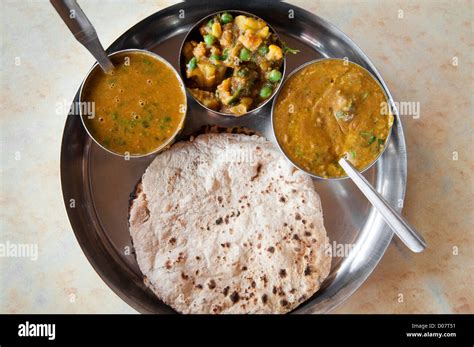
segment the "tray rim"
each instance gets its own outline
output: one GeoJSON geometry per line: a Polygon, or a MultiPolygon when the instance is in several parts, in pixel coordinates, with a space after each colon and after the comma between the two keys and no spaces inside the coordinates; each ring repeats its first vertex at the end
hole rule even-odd
{"type": "MultiPolygon", "coordinates": [[[[391,103],[394,115],[394,124],[397,128],[402,149],[399,160],[403,162],[401,166],[402,181],[399,201],[404,202],[406,194],[408,163],[408,157],[402,121],[391,92],[374,64],[364,52],[347,34],[332,23],[312,12],[296,5],[285,3],[287,2],[279,2],[279,5],[288,6],[289,9],[293,9],[301,11],[310,17],[316,19],[331,30],[336,31],[341,38],[346,41],[355,49],[357,54],[362,57],[382,86],[386,92],[391,103]]],[[[67,137],[63,136],[66,132],[69,121],[69,116],[65,118],[65,122],[61,144],[60,159],[60,184],[66,211],[68,219],[76,239],[82,251],[92,267],[99,276],[115,294],[131,307],[139,313],[155,313],[151,311],[138,300],[131,299],[124,293],[122,289],[115,285],[109,277],[111,277],[103,271],[95,260],[91,251],[86,247],[86,243],[75,230],[71,216],[73,212],[68,206],[70,197],[66,196],[66,192],[64,188],[65,177],[64,168],[64,149],[68,142],[67,137]]],[[[345,302],[354,294],[373,272],[381,260],[392,240],[394,234],[385,224],[383,232],[388,231],[385,244],[377,258],[372,269],[363,276],[357,279],[358,284],[351,290],[339,301],[326,308],[323,313],[328,313],[345,302]]],[[[115,51],[114,47],[120,43],[128,32],[132,31],[157,17],[163,16],[166,12],[180,9],[185,3],[177,3],[170,6],[165,7],[155,12],[144,18],[129,28],[115,39],[106,50],[109,53],[115,51]]],[[[382,174],[381,170],[377,170],[377,184],[376,189],[379,190],[381,182],[379,178],[382,174]]],[[[394,207],[398,212],[402,212],[403,205],[394,207]]],[[[79,89],[73,98],[72,103],[79,97],[79,89]]],[[[117,260],[108,253],[107,256],[113,260],[117,260]]],[[[311,313],[311,311],[304,310],[299,313],[311,313]]],[[[194,1],[184,1],[191,5],[194,1]]],[[[270,3],[267,0],[261,2],[270,3]]]]}

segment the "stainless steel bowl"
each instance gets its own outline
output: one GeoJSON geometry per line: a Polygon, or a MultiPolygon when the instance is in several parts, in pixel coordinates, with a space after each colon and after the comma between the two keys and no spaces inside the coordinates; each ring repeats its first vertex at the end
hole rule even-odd
{"type": "MultiPolygon", "coordinates": [[[[182,131],[187,114],[187,99],[184,84],[180,76],[176,70],[168,61],[157,54],[143,49],[123,49],[109,54],[109,58],[120,55],[125,55],[128,53],[138,53],[145,54],[164,63],[167,67],[173,71],[180,84],[184,96],[184,113],[181,122],[173,135],[165,142],[151,152],[143,154],[131,154],[126,156],[130,158],[139,158],[155,154],[169,147],[174,142],[176,138],[182,131]]],[[[79,113],[82,124],[87,133],[99,147],[112,154],[123,157],[127,155],[114,152],[107,148],[94,137],[89,130],[84,118],[89,116],[83,112],[83,107],[79,107],[80,112],[79,113]]],[[[79,93],[79,100],[81,104],[88,101],[83,99],[84,91],[87,87],[87,83],[96,71],[101,69],[98,63],[95,63],[89,71],[81,85],[79,93]]]]}
{"type": "MultiPolygon", "coordinates": [[[[324,58],[312,60],[303,64],[291,72],[287,78],[283,80],[281,87],[275,96],[272,104],[271,115],[272,130],[278,146],[280,150],[285,157],[292,165],[308,174],[312,177],[317,179],[332,180],[343,180],[348,178],[348,176],[334,177],[321,177],[305,169],[293,161],[284,150],[282,146],[275,130],[274,117],[275,117],[274,112],[280,92],[286,83],[294,76],[307,66],[325,61],[332,60],[339,61],[343,63],[348,60],[336,58],[324,58]]],[[[393,105],[391,100],[383,87],[371,72],[358,64],[351,61],[350,63],[356,65],[362,69],[376,82],[380,89],[384,94],[387,103],[390,107],[391,115],[396,114],[393,109],[393,105]]],[[[390,141],[393,125],[393,123],[391,124],[383,149],[372,162],[360,171],[362,173],[371,168],[382,155],[385,151],[390,141]]]]}
{"type": "MultiPolygon", "coordinates": [[[[265,21],[269,28],[271,33],[275,34],[280,45],[283,42],[277,32],[269,23],[269,22],[254,14],[245,11],[237,10],[222,10],[210,14],[196,22],[187,33],[182,42],[179,52],[179,70],[182,80],[186,82],[186,63],[182,53],[184,45],[186,42],[195,36],[199,37],[199,29],[201,25],[209,20],[214,16],[225,12],[233,15],[238,14],[256,18],[265,21]]],[[[264,107],[277,93],[284,79],[286,67],[286,57],[284,54],[281,70],[282,78],[270,96],[256,107],[241,115],[237,115],[218,111],[209,108],[202,103],[190,93],[189,94],[197,103],[210,112],[223,116],[236,117],[242,117],[255,112],[264,107]]]]}

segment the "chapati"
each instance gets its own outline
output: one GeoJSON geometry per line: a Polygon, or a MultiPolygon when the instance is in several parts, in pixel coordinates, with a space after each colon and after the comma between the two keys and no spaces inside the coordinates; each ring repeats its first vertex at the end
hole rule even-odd
{"type": "Polygon", "coordinates": [[[189,141],[178,143],[156,157],[144,173],[131,205],[129,218],[130,232],[139,266],[144,276],[145,282],[158,298],[178,311],[184,313],[285,313],[292,310],[315,293],[329,273],[331,260],[328,250],[329,243],[324,226],[320,199],[309,176],[289,164],[274,146],[263,137],[238,134],[203,134],[189,141]]]}

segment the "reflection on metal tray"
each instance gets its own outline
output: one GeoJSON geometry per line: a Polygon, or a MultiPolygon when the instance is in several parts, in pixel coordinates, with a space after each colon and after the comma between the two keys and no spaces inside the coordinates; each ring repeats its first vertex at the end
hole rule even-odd
{"type": "MultiPolygon", "coordinates": [[[[101,149],[88,137],[78,117],[68,116],[64,130],[61,155],[61,177],[64,200],[74,232],[86,256],[104,281],[125,301],[141,313],[173,313],[172,309],[158,300],[145,286],[134,256],[129,234],[127,220],[129,195],[153,157],[126,160],[112,155],[101,149]],[[70,208],[70,199],[76,199],[76,208],[70,208]]],[[[239,9],[253,13],[270,23],[289,46],[300,50],[300,54],[287,56],[287,75],[304,62],[321,57],[346,57],[371,71],[379,80],[391,98],[390,92],[373,65],[361,50],[337,28],[313,14],[289,4],[263,1],[248,3],[233,1],[223,1],[208,7],[192,2],[179,3],[154,14],[132,27],[109,47],[108,52],[128,48],[142,48],[158,53],[178,69],[179,49],[185,34],[198,20],[213,12],[221,10],[239,9]]],[[[334,257],[330,274],[319,291],[293,312],[298,313],[321,313],[329,311],[348,298],[365,280],[373,270],[383,255],[392,237],[392,233],[379,216],[350,180],[334,181],[315,181],[315,186],[321,197],[327,232],[332,245],[354,245],[348,257],[334,257]]],[[[365,173],[366,177],[387,200],[393,206],[399,206],[398,202],[404,198],[407,172],[407,162],[404,136],[397,113],[390,144],[376,165],[365,173]]],[[[251,115],[241,118],[222,117],[208,112],[188,96],[189,114],[182,136],[187,137],[205,125],[235,126],[253,129],[275,142],[271,130],[270,113],[271,103],[251,115]]]]}

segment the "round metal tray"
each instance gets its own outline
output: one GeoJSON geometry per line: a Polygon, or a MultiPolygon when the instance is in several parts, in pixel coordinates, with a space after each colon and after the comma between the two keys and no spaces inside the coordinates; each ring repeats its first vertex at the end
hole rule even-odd
{"type": "MultiPolygon", "coordinates": [[[[78,116],[68,115],[64,131],[61,154],[61,180],[64,199],[69,218],[79,244],[93,267],[114,292],[135,309],[143,313],[170,313],[175,312],[155,297],[145,286],[134,256],[128,229],[128,211],[129,195],[154,156],[128,160],[107,153],[97,146],[87,135],[78,116]]],[[[322,57],[346,57],[366,68],[378,78],[390,98],[392,97],[380,75],[365,54],[346,36],[334,26],[313,14],[292,5],[276,2],[257,1],[249,3],[242,3],[235,1],[222,1],[218,4],[206,6],[195,2],[180,3],[153,14],[128,30],[108,48],[108,52],[129,48],[142,48],[158,53],[178,69],[179,49],[185,34],[196,21],[215,11],[237,9],[253,13],[270,23],[289,46],[300,50],[300,54],[288,56],[286,74],[307,61],[322,57]]],[[[381,259],[392,238],[392,233],[369,203],[350,180],[330,181],[314,181],[322,202],[326,229],[331,242],[340,245],[354,245],[352,250],[347,257],[333,257],[331,273],[317,293],[292,312],[298,313],[327,313],[348,298],[366,279],[381,259]]],[[[407,171],[407,161],[404,137],[398,114],[395,109],[395,121],[389,146],[376,165],[363,174],[389,202],[400,211],[399,204],[404,199],[407,171]]],[[[188,95],[188,117],[182,136],[189,135],[205,125],[240,126],[256,130],[275,142],[271,131],[270,103],[254,114],[241,118],[222,117],[208,112],[188,95]]]]}

